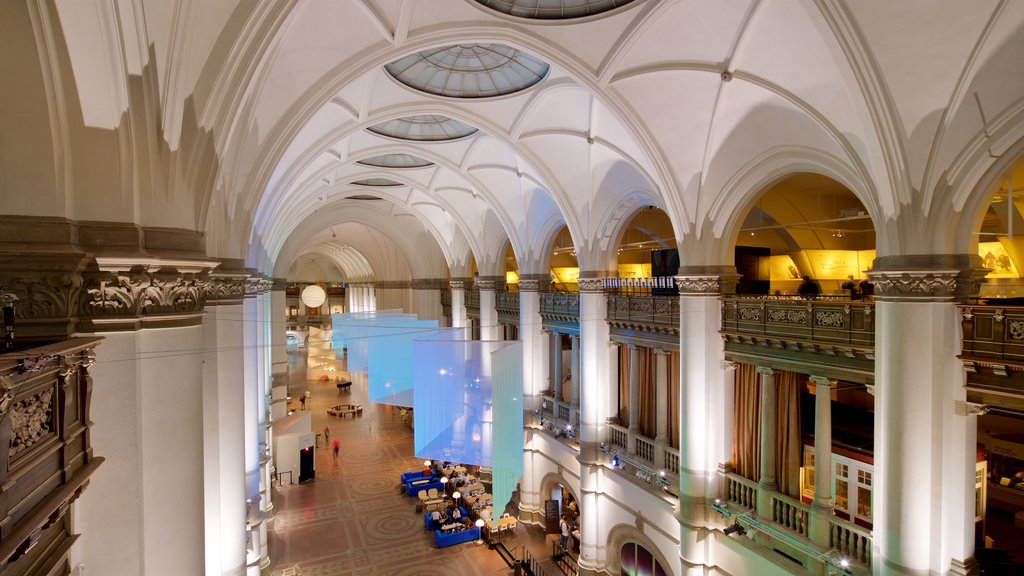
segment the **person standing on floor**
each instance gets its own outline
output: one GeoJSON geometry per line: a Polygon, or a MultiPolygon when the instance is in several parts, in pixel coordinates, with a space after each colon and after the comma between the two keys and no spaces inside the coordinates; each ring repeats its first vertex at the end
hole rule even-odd
{"type": "Polygon", "coordinates": [[[563,514],[560,520],[560,541],[559,539],[560,555],[563,554],[567,551],[567,546],[570,530],[566,516],[563,514]]]}
{"type": "Polygon", "coordinates": [[[308,405],[309,409],[312,409],[311,400],[311,392],[308,390],[306,390],[305,395],[305,401],[304,405],[308,405]]]}
{"type": "Polygon", "coordinates": [[[300,402],[301,410],[305,410],[306,399],[306,395],[301,395],[300,398],[300,402]]]}
{"type": "Polygon", "coordinates": [[[332,442],[332,448],[335,461],[338,458],[340,449],[340,441],[336,437],[332,442]]]}
{"type": "Polygon", "coordinates": [[[329,441],[330,439],[330,431],[328,426],[325,426],[323,434],[324,434],[325,443],[329,441]]]}

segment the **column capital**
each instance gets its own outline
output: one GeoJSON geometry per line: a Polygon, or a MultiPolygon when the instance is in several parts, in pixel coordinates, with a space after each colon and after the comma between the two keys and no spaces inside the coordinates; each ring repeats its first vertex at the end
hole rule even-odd
{"type": "Polygon", "coordinates": [[[756,366],[756,372],[763,376],[772,376],[776,373],[774,371],[771,367],[763,366],[756,366]]]}
{"type": "Polygon", "coordinates": [[[541,280],[537,279],[520,277],[518,285],[520,292],[539,292],[541,287],[541,280]]]}
{"type": "Polygon", "coordinates": [[[817,376],[811,375],[808,380],[817,387],[820,386],[824,386],[830,388],[837,382],[836,380],[821,376],[817,376]]]}
{"type": "Polygon", "coordinates": [[[721,295],[734,293],[736,284],[741,276],[737,274],[734,266],[682,266],[673,278],[681,296],[709,296],[716,297],[721,295]]]}
{"type": "Polygon", "coordinates": [[[492,292],[496,290],[497,283],[495,280],[489,279],[479,278],[475,283],[478,289],[482,291],[492,291],[492,292]]]}
{"type": "Polygon", "coordinates": [[[981,280],[988,271],[971,264],[978,256],[962,254],[919,255],[891,256],[875,258],[874,269],[867,273],[873,285],[876,300],[887,301],[933,302],[950,302],[963,300],[970,295],[978,293],[981,280]]]}
{"type": "Polygon", "coordinates": [[[671,353],[670,352],[661,348],[655,348],[654,347],[653,352],[656,356],[667,356],[671,353]]]}
{"type": "Polygon", "coordinates": [[[466,286],[466,280],[461,278],[457,279],[451,279],[449,282],[450,288],[453,290],[464,290],[466,286]]]}
{"type": "Polygon", "coordinates": [[[723,361],[722,366],[723,370],[734,370],[739,367],[739,363],[731,361],[725,360],[727,361],[723,361]]]}
{"type": "Polygon", "coordinates": [[[578,280],[578,284],[580,293],[604,293],[603,280],[599,278],[592,277],[586,278],[579,277],[578,280]]]}

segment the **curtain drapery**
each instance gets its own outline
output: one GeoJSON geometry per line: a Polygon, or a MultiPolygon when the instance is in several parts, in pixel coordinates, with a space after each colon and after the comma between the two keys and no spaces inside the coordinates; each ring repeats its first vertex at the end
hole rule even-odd
{"type": "Polygon", "coordinates": [[[657,421],[656,417],[657,403],[657,388],[655,358],[654,349],[638,346],[640,367],[639,374],[639,393],[640,405],[638,410],[639,424],[639,431],[641,435],[653,439],[657,432],[657,421]]]}
{"type": "Polygon", "coordinates": [[[799,471],[801,458],[800,391],[805,375],[787,371],[776,371],[777,407],[776,454],[776,479],[779,491],[791,497],[798,498],[800,493],[799,471]]]}
{"type": "Polygon", "coordinates": [[[739,364],[735,371],[735,400],[733,458],[733,466],[737,474],[752,480],[759,480],[760,470],[760,379],[755,366],[747,364],[739,364]]]}
{"type": "Polygon", "coordinates": [[[630,354],[629,345],[621,344],[617,347],[619,352],[618,395],[619,402],[618,419],[618,425],[628,428],[630,420],[629,385],[630,363],[630,354]]]}

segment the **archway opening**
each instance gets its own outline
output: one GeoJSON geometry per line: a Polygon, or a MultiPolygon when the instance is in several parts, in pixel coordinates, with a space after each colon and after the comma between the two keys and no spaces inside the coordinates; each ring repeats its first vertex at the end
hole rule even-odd
{"type": "Polygon", "coordinates": [[[794,295],[814,295],[835,298],[857,298],[867,290],[869,295],[874,293],[869,283],[863,285],[875,257],[875,228],[864,206],[850,190],[835,180],[817,174],[801,173],[788,176],[770,186],[750,206],[735,240],[735,264],[740,277],[736,292],[744,294],[789,296],[794,295]]]}

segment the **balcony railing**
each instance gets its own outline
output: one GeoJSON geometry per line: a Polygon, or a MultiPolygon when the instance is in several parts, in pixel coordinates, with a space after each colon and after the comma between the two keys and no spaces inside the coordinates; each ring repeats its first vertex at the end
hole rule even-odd
{"type": "Polygon", "coordinates": [[[607,297],[607,320],[628,323],[662,326],[668,326],[678,330],[680,322],[679,303],[679,296],[628,295],[612,294],[607,297]]]}
{"type": "Polygon", "coordinates": [[[722,298],[722,332],[728,334],[794,339],[808,342],[841,344],[858,347],[873,348],[874,340],[873,302],[836,299],[821,299],[813,300],[790,297],[752,297],[730,296],[722,298]]]}
{"type": "Polygon", "coordinates": [[[637,435],[634,436],[635,448],[635,454],[642,459],[653,464],[654,462],[654,458],[655,446],[653,440],[647,438],[643,436],[637,435]]]}
{"type": "Polygon", "coordinates": [[[967,370],[968,401],[1019,410],[1024,409],[1024,307],[984,304],[959,305],[962,333],[962,351],[959,357],[967,370]]]}
{"type": "Polygon", "coordinates": [[[470,308],[479,309],[480,305],[480,299],[479,290],[473,289],[468,289],[464,291],[465,298],[464,303],[466,308],[470,308]]]}
{"type": "Polygon", "coordinates": [[[679,472],[679,466],[680,454],[678,449],[668,447],[664,447],[664,454],[665,468],[668,473],[673,475],[678,476],[679,472]]]}
{"type": "Polygon", "coordinates": [[[518,314],[520,305],[519,300],[519,292],[495,291],[495,308],[499,313],[504,312],[510,314],[518,314]]]}
{"type": "Polygon", "coordinates": [[[820,561],[829,555],[828,550],[834,550],[840,557],[860,565],[859,573],[871,566],[871,531],[837,517],[827,512],[812,511],[811,507],[797,499],[777,492],[762,494],[757,482],[731,472],[724,475],[725,500],[737,509],[733,514],[750,519],[759,517],[770,519],[769,523],[764,524],[766,536],[787,541],[808,555],[808,559],[820,561]],[[823,531],[819,537],[812,534],[814,521],[827,523],[827,535],[823,531]],[[813,542],[817,538],[822,538],[817,542],[813,542]]]}
{"type": "Polygon", "coordinates": [[[540,295],[540,307],[541,315],[568,317],[575,317],[578,322],[579,310],[579,294],[575,293],[557,292],[542,292],[540,295]]]}
{"type": "Polygon", "coordinates": [[[623,450],[627,450],[628,446],[628,430],[625,428],[616,424],[610,423],[608,424],[609,434],[608,436],[609,440],[609,444],[623,450]]]}

